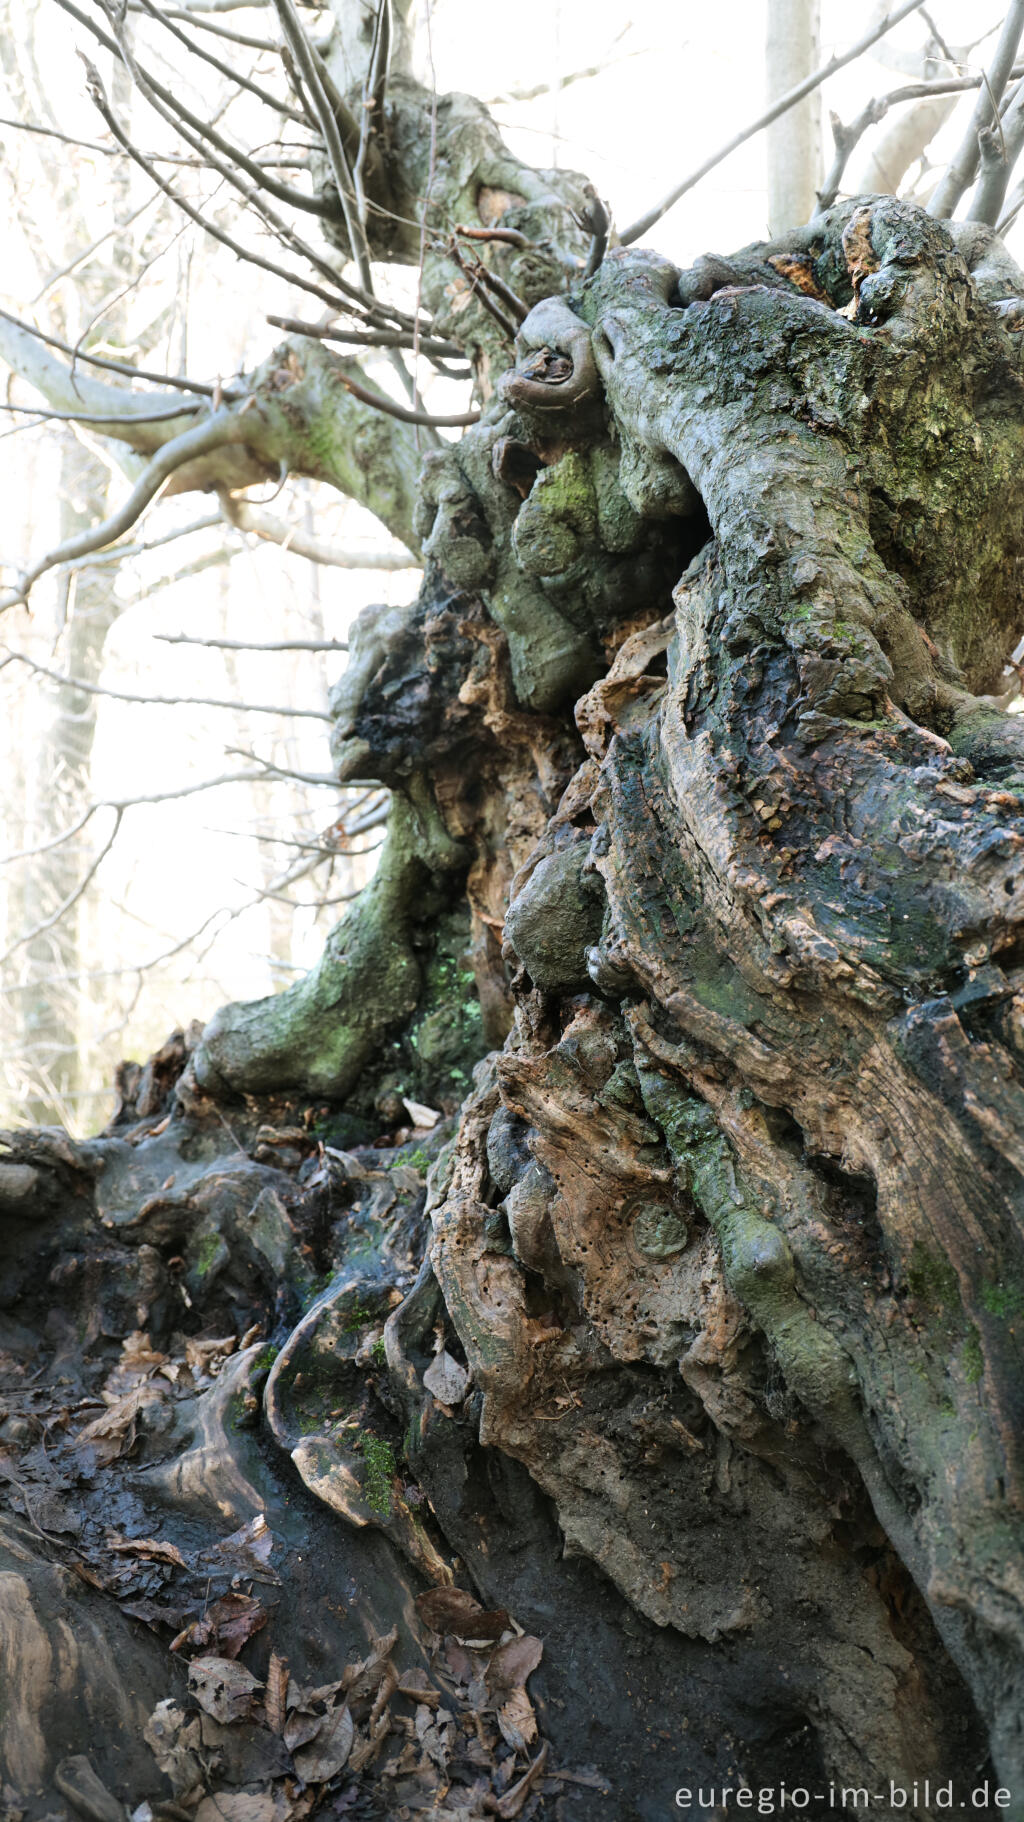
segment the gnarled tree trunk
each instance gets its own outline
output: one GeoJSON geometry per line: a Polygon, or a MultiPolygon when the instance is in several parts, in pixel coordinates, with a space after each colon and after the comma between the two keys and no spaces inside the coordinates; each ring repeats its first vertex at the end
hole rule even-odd
{"type": "MultiPolygon", "coordinates": [[[[427,454],[414,529],[428,562],[421,596],[405,610],[366,611],[334,703],[338,774],[389,785],[395,807],[380,871],[307,982],[274,999],[222,1009],[188,1055],[183,1044],[139,1085],[111,1136],[65,1157],[50,1139],[13,1140],[12,1205],[25,1217],[65,1171],[135,1266],[140,1327],[183,1265],[191,1308],[279,1325],[263,1403],[266,1425],[311,1492],[362,1531],[380,1530],[428,1580],[463,1579],[547,1638],[547,1729],[564,1764],[574,1745],[611,1780],[608,1816],[667,1814],[673,1789],[702,1781],[908,1789],[918,1779],[970,1789],[987,1733],[997,1778],[1023,1804],[1021,1429],[1024,832],[1021,723],[999,706],[1003,664],[1021,629],[1024,407],[1017,338],[1024,281],[987,230],[950,228],[891,198],[839,205],[807,229],[682,272],[649,251],[614,251],[586,278],[572,178],[515,172],[463,97],[440,105],[447,202],[535,243],[492,242],[489,256],[531,305],[502,378],[493,317],[450,287],[448,333],[471,314],[487,408],[459,443],[427,454]],[[625,1694],[597,1686],[626,1629],[646,1662],[625,1694]],[[447,1116],[430,1138],[408,1133],[426,1101],[447,1116]],[[595,1684],[571,1689],[582,1627],[595,1684]],[[635,1734],[660,1725],[669,1736],[647,1760],[635,1734]],[[332,1274],[300,1319],[313,1268],[332,1274]],[[449,1379],[428,1373],[442,1342],[449,1379]],[[311,1121],[331,1147],[312,1159],[311,1121]]],[[[204,1498],[237,1523],[255,1496],[210,1408],[173,1473],[151,1441],[135,1479],[195,1518],[204,1498]]],[[[427,191],[421,100],[409,89],[394,104],[407,196],[427,191]]],[[[537,1783],[528,1801],[581,1815],[585,1798],[537,1783]]],[[[308,383],[301,362],[276,376],[277,406],[308,383]]],[[[444,316],[441,261],[423,281],[444,316]]],[[[68,1242],[34,1229],[51,1266],[68,1242]]]]}

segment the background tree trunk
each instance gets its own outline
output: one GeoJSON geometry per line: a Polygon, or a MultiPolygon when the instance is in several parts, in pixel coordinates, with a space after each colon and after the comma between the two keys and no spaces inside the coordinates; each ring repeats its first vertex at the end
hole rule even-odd
{"type": "MultiPolygon", "coordinates": [[[[809,220],[814,211],[822,167],[821,98],[817,89],[773,123],[766,132],[768,184],[768,227],[772,234],[809,220]]],[[[769,0],[765,43],[766,97],[769,104],[810,75],[820,64],[820,0],[769,0]]]]}

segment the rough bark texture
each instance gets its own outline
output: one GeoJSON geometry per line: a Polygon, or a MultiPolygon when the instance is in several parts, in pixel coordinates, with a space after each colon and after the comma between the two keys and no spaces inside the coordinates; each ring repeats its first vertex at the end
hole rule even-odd
{"type": "MultiPolygon", "coordinates": [[[[380,872],[307,982],[272,1000],[228,1008],[136,1081],[112,1135],[69,1154],[53,1136],[10,1140],[11,1356],[18,1357],[45,1269],[65,1309],[92,1222],[107,1229],[132,1306],[52,1351],[94,1386],[128,1326],[262,1322],[281,1344],[263,1391],[264,1430],[228,1433],[223,1385],[259,1403],[255,1347],[210,1389],[145,1441],[129,1488],[137,1527],[163,1498],[200,1558],[215,1507],[224,1530],[260,1509],[295,1537],[316,1506],[283,1513],[282,1449],[307,1490],[355,1529],[332,1532],[326,1582],[354,1573],[377,1632],[401,1617],[409,1663],[426,1661],[407,1623],[407,1587],[457,1578],[546,1639],[544,1723],[560,1763],[591,1761],[611,1784],[603,1815],[667,1815],[676,1786],[714,1780],[870,1787],[956,1779],[958,1803],[986,1749],[1023,1815],[1021,1519],[1024,820],[1021,725],[994,698],[1022,621],[1020,275],[986,231],[952,229],[891,198],[843,204],[795,235],[681,272],[649,251],[613,252],[589,281],[567,204],[498,159],[483,124],[446,194],[534,237],[556,213],[511,367],[498,382],[492,318],[472,345],[489,401],[482,423],[426,461],[414,528],[428,566],[415,604],[364,615],[334,705],[338,774],[390,785],[395,809],[380,872]],[[411,1133],[403,1096],[442,1110],[431,1137],[411,1133]],[[386,1580],[387,1543],[410,1565],[386,1580]],[[454,1363],[443,1396],[431,1356],[454,1363]]],[[[27,1466],[13,1437],[9,1481],[29,1489],[1,1615],[35,1651],[7,1737],[43,1786],[55,1747],[80,1752],[98,1722],[47,1738],[42,1664],[58,1614],[27,1466]]],[[[294,1599],[280,1623],[298,1675],[322,1675],[343,1644],[326,1620],[311,1645],[295,1619],[309,1588],[295,1564],[294,1599]]],[[[539,1779],[524,1799],[539,1814],[594,1814],[594,1795],[539,1779]]],[[[398,97],[393,124],[411,196],[425,154],[398,97]]],[[[156,1788],[119,1767],[110,1746],[103,1768],[125,1796],[156,1788]]],[[[158,1697],[167,1673],[150,1652],[133,1686],[158,1697]]],[[[452,160],[473,140],[467,127],[440,140],[452,160]]],[[[385,1814],[402,1811],[378,1761],[385,1814]]]]}

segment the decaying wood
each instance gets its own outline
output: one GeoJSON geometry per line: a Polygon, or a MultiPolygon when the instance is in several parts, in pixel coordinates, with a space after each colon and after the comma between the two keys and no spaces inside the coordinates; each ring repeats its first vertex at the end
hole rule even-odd
{"type": "MultiPolygon", "coordinates": [[[[775,1786],[796,1767],[852,1787],[963,1779],[989,1745],[1001,1783],[1024,1791],[1022,1531],[1024,733],[1000,698],[1024,614],[1022,275],[980,223],[948,226],[894,199],[852,199],[778,240],[680,270],[650,252],[611,247],[594,271],[569,178],[554,201],[502,156],[473,105],[450,98],[443,125],[476,135],[453,209],[529,308],[510,349],[440,249],[425,273],[447,338],[466,316],[484,410],[459,443],[428,451],[411,531],[426,567],[416,602],[362,616],[330,708],[339,777],[389,787],[392,812],[379,872],[306,982],[271,1000],[227,1008],[121,1080],[122,1108],[107,1135],[79,1146],[52,1132],[9,1136],[0,1181],[6,1259],[3,1632],[18,1663],[18,1698],[0,1717],[12,1788],[51,1802],[57,1763],[87,1755],[114,1800],[234,1805],[246,1788],[260,1818],[308,1814],[308,1786],[400,1807],[406,1775],[432,1800],[464,1759],[457,1814],[590,1814],[590,1785],[562,1779],[574,1750],[610,1782],[613,1804],[728,1775],[775,1786]],[[683,1714],[695,1724],[650,1759],[643,1735],[683,1714]],[[66,1630],[62,1718],[48,1694],[66,1630]],[[99,1653],[102,1698],[78,1699],[99,1653]]],[[[411,87],[393,103],[396,135],[418,105],[411,87]]]]}

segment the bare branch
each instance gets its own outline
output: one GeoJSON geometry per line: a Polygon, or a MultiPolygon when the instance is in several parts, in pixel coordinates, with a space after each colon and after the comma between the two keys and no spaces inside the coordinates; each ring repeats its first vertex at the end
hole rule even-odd
{"type": "Polygon", "coordinates": [[[343,212],[350,245],[364,291],[373,297],[372,273],[364,225],[353,205],[356,201],[354,175],[343,142],[336,117],[324,86],[321,61],[307,38],[291,0],[272,0],[286,39],[304,79],[324,140],[343,212]]]}
{"type": "Polygon", "coordinates": [[[150,540],[116,544],[101,552],[89,554],[57,566],[56,575],[73,574],[85,567],[92,569],[120,564],[126,560],[152,551],[178,539],[198,532],[222,526],[223,522],[221,515],[211,514],[150,540]]]}
{"type": "Polygon", "coordinates": [[[507,228],[468,227],[457,223],[453,230],[455,235],[467,239],[502,242],[520,248],[527,248],[532,244],[527,236],[518,230],[507,228]]]}
{"type": "Polygon", "coordinates": [[[910,98],[910,104],[873,142],[856,177],[848,188],[865,193],[881,192],[895,194],[915,161],[923,157],[926,149],[955,108],[957,95],[953,89],[944,94],[938,88],[929,96],[910,98]]]}
{"type": "Polygon", "coordinates": [[[853,151],[865,132],[883,118],[888,106],[887,97],[869,101],[859,115],[847,127],[834,112],[830,116],[834,147],[833,161],[817,194],[816,214],[824,212],[835,202],[846,166],[853,151]]]}
{"type": "MultiPolygon", "coordinates": [[[[246,194],[234,173],[234,166],[245,171],[258,187],[291,206],[322,217],[333,215],[334,211],[326,202],[281,182],[239,147],[226,139],[211,123],[199,119],[174,92],[161,83],[139,62],[122,31],[117,39],[120,56],[146,100],[170,124],[177,127],[194,150],[202,152],[204,141],[215,147],[227,164],[211,157],[212,167],[246,194]],[[184,130],[182,122],[192,129],[191,133],[184,130]]],[[[110,17],[111,0],[98,0],[108,12],[110,17]]],[[[172,25],[168,25],[189,46],[189,41],[172,25]]],[[[301,121],[303,117],[289,110],[291,116],[301,121]]]]}
{"type": "Polygon", "coordinates": [[[8,661],[20,663],[33,672],[76,692],[146,707],[207,706],[239,713],[269,714],[283,718],[302,718],[330,722],[332,716],[320,711],[275,705],[253,704],[196,696],[164,696],[122,691],[96,684],[75,676],[53,670],[6,646],[0,646],[7,655],[8,661]]]}
{"type": "Polygon", "coordinates": [[[53,335],[25,322],[0,308],[0,318],[50,347],[58,349],[77,360],[83,360],[97,367],[185,392],[212,398],[218,392],[221,399],[229,402],[235,395],[227,388],[216,388],[212,385],[139,368],[130,363],[94,354],[72,345],[53,335]]]}
{"type": "Polygon", "coordinates": [[[1024,28],[1024,0],[1011,0],[991,63],[968,129],[958,151],[948,166],[928,204],[929,213],[940,218],[950,218],[977,172],[980,158],[979,135],[998,118],[999,103],[1009,80],[1024,28]]]}
{"type": "Polygon", "coordinates": [[[487,270],[479,260],[466,261],[461,254],[453,239],[445,249],[448,257],[469,281],[470,289],[481,305],[498,323],[507,338],[514,343],[519,323],[525,318],[526,308],[517,298],[516,303],[522,312],[515,321],[510,319],[490,295],[486,287],[487,270]]]}
{"type": "Polygon", "coordinates": [[[84,875],[77,885],[48,917],[21,934],[0,957],[0,967],[4,966],[21,948],[54,927],[82,897],[113,845],[121,826],[123,811],[117,810],[110,834],[84,875]]]}
{"type": "Polygon", "coordinates": [[[620,245],[631,245],[643,237],[680,199],[733,151],[786,112],[840,69],[853,62],[904,18],[919,9],[924,0],[905,0],[902,4],[856,42],[849,51],[833,57],[803,81],[792,88],[753,122],[736,134],[667,194],[661,202],[642,216],[620,235],[620,245]]]}
{"type": "MultiPolygon", "coordinates": [[[[96,69],[83,57],[87,69],[89,93],[115,139],[174,204],[204,231],[238,257],[315,296],[335,311],[351,307],[345,302],[344,293],[353,291],[340,277],[333,277],[334,293],[300,273],[291,271],[244,246],[209,220],[155,170],[152,160],[138,149],[119,125],[110,108],[96,69]]],[[[78,9],[72,6],[71,0],[57,0],[58,4],[78,16],[78,9]]]]}
{"type": "MultiPolygon", "coordinates": [[[[225,39],[259,51],[280,54],[280,46],[272,41],[240,32],[202,16],[198,9],[185,9],[172,7],[165,10],[163,17],[188,22],[194,27],[225,39]]],[[[129,13],[138,13],[144,10],[143,0],[128,0],[127,9],[129,13]]]]}
{"type": "MultiPolygon", "coordinates": [[[[45,842],[0,857],[0,867],[51,852],[76,836],[100,810],[108,809],[123,812],[136,807],[148,807],[241,783],[264,782],[264,773],[246,771],[228,773],[190,785],[179,786],[166,791],[125,798],[98,800],[87,807],[76,822],[45,842]]],[[[339,782],[335,779],[330,781],[337,790],[339,782]]]]}
{"type": "Polygon", "coordinates": [[[222,512],[231,524],[241,531],[254,534],[314,563],[337,568],[398,571],[421,567],[409,551],[400,547],[391,551],[361,552],[357,550],[346,551],[326,544],[305,534],[298,528],[260,510],[247,501],[234,498],[225,490],[220,490],[222,512]]]}
{"type": "Polygon", "coordinates": [[[316,324],[291,317],[268,315],[266,319],[271,325],[315,339],[335,341],[342,344],[373,348],[417,348],[426,355],[434,353],[451,358],[459,358],[464,352],[457,344],[421,335],[417,341],[414,331],[379,329],[359,331],[340,329],[331,325],[316,324]]]}
{"type": "Polygon", "coordinates": [[[1002,117],[979,135],[982,171],[967,218],[994,227],[1003,209],[1010,178],[1024,146],[1024,82],[1020,82],[1002,117]]]}
{"type": "Polygon", "coordinates": [[[177,403],[171,407],[143,412],[91,413],[85,410],[65,411],[53,410],[46,407],[24,406],[6,402],[0,403],[0,410],[15,415],[32,416],[37,422],[60,421],[107,426],[114,424],[125,426],[170,422],[204,409],[202,401],[191,403],[177,403]]]}
{"type": "MultiPolygon", "coordinates": [[[[17,130],[55,139],[60,142],[111,158],[120,158],[128,155],[122,148],[109,146],[75,137],[37,123],[0,116],[0,125],[17,130]]],[[[153,162],[169,163],[179,166],[196,167],[197,160],[191,157],[161,153],[147,154],[153,162]]]]}
{"type": "Polygon", "coordinates": [[[359,218],[365,229],[367,205],[364,185],[366,166],[373,133],[382,119],[389,65],[392,33],[391,0],[377,0],[374,32],[366,78],[363,87],[363,112],[359,128],[358,150],[353,170],[353,184],[359,218]]]}
{"type": "MultiPolygon", "coordinates": [[[[492,271],[483,261],[474,261],[474,269],[478,272],[482,282],[508,307],[517,323],[521,323],[529,313],[529,307],[496,272],[492,271]]],[[[604,226],[607,228],[607,218],[604,226]]]]}
{"type": "Polygon", "coordinates": [[[208,638],[183,634],[156,634],[153,636],[161,642],[235,651],[277,653],[285,651],[332,652],[348,652],[349,642],[329,640],[290,640],[259,642],[221,638],[208,638]]]}
{"type": "Polygon", "coordinates": [[[385,395],[370,391],[345,375],[339,375],[340,383],[358,400],[405,423],[435,428],[466,427],[479,422],[481,415],[480,411],[438,416],[402,407],[385,395]]]}
{"type": "Polygon", "coordinates": [[[227,64],[184,32],[175,24],[173,15],[160,10],[152,0],[138,0],[143,10],[161,24],[192,54],[208,63],[237,86],[254,95],[268,107],[301,124],[305,122],[305,115],[264,88],[238,69],[227,64]]]}
{"type": "Polygon", "coordinates": [[[559,93],[575,83],[596,77],[619,65],[628,59],[652,55],[652,51],[643,46],[611,55],[633,26],[631,20],[621,29],[613,40],[607,56],[600,62],[581,67],[558,76],[556,85],[549,79],[529,86],[519,85],[510,87],[488,99],[486,106],[491,107],[517,102],[528,102],[554,92],[556,86],[559,93]]]}
{"type": "Polygon", "coordinates": [[[177,469],[200,456],[227,444],[245,442],[245,428],[239,412],[222,409],[201,424],[194,426],[173,438],[153,457],[122,507],[97,526],[68,538],[41,559],[23,576],[17,589],[0,598],[0,610],[26,601],[31,587],[43,573],[59,564],[82,556],[111,544],[135,523],[177,469]]]}
{"type": "MultiPolygon", "coordinates": [[[[264,759],[257,754],[244,748],[229,747],[224,750],[230,755],[241,757],[261,767],[263,773],[269,777],[286,778],[303,784],[329,787],[336,791],[339,791],[339,780],[332,774],[312,774],[286,767],[264,759]]],[[[349,786],[370,785],[379,788],[378,780],[345,780],[349,786]]]]}

